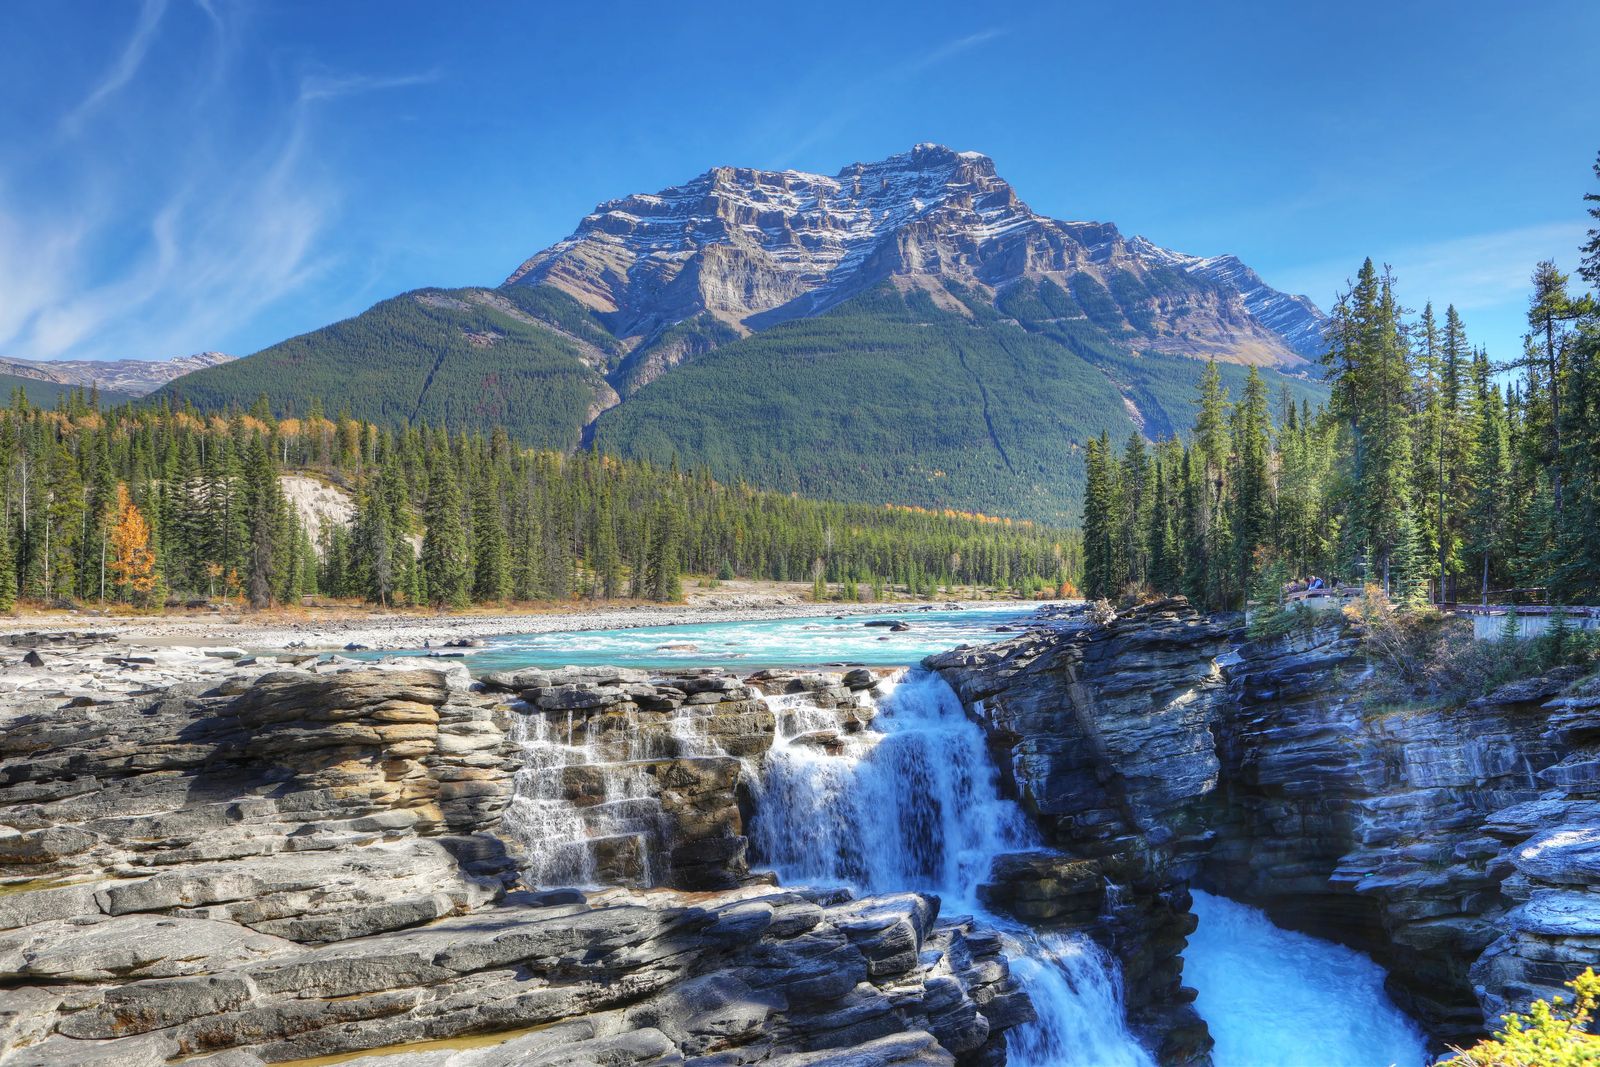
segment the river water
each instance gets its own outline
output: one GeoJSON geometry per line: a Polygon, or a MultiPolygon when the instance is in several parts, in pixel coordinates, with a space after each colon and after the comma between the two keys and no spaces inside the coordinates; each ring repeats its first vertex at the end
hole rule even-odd
{"type": "Polygon", "coordinates": [[[489,638],[485,647],[465,658],[474,673],[523,667],[620,666],[660,669],[718,666],[737,671],[767,666],[805,666],[846,663],[870,666],[902,666],[960,644],[996,640],[996,627],[1016,624],[1033,612],[1033,606],[1006,602],[952,611],[909,611],[881,614],[770,620],[512,635],[489,638]],[[910,628],[897,632],[873,623],[901,623],[910,628]]]}
{"type": "MultiPolygon", "coordinates": [[[[939,895],[942,915],[975,914],[1002,932],[1013,969],[1030,993],[1040,1018],[1008,1034],[1009,1061],[1019,1067],[1154,1067],[1126,1027],[1116,962],[1088,938],[1036,933],[984,909],[975,895],[995,856],[1039,843],[1018,805],[1003,797],[980,729],[966,717],[954,692],[939,677],[913,669],[885,688],[872,726],[824,748],[805,738],[838,725],[832,714],[784,697],[769,698],[779,725],[756,784],[756,814],[749,828],[754,855],[786,884],[843,885],[864,894],[918,890],[939,895]]],[[[1186,954],[1185,981],[1200,991],[1197,1006],[1216,1038],[1215,1067],[1419,1067],[1428,1062],[1422,1034],[1383,994],[1381,968],[1350,949],[1277,928],[1252,908],[1196,892],[1197,931],[1186,954]]],[[[711,665],[737,670],[761,666],[845,663],[904,665],[957,644],[995,639],[1029,613],[1013,604],[988,609],[884,616],[909,622],[912,629],[891,635],[859,616],[500,637],[471,659],[474,670],[599,664],[659,668],[711,665]]],[[[564,746],[529,737],[530,768],[518,777],[523,806],[540,817],[540,832],[556,832],[567,825],[536,792],[541,764],[564,746]]],[[[582,842],[576,854],[554,853],[562,862],[538,873],[549,883],[582,877],[582,842]]]]}

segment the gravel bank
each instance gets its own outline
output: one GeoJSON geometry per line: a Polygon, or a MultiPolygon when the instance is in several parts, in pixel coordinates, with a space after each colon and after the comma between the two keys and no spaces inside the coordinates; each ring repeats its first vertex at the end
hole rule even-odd
{"type": "Polygon", "coordinates": [[[147,618],[56,616],[0,618],[0,632],[89,630],[115,637],[118,641],[150,647],[232,646],[258,651],[291,649],[340,650],[353,643],[377,650],[414,649],[424,644],[508,634],[650,626],[691,625],[818,616],[882,614],[935,606],[915,603],[867,604],[821,604],[802,602],[724,606],[668,605],[510,615],[385,615],[361,613],[347,618],[318,617],[299,622],[281,617],[259,622],[248,616],[151,617],[147,618]]]}

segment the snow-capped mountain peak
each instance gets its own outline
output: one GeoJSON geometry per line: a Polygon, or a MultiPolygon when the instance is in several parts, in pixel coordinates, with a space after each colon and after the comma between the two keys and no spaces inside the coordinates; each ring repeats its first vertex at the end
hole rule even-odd
{"type": "Polygon", "coordinates": [[[1153,349],[1268,363],[1294,363],[1315,350],[1322,316],[1306,299],[1277,293],[1234,257],[1203,259],[1161,248],[1142,238],[1125,239],[1112,224],[1058,221],[1037,214],[1024,203],[986,155],[926,142],[880,161],[850,164],[833,175],[718,166],[679,186],[607,201],[584,218],[571,236],[528,259],[505,284],[550,284],[603,313],[614,334],[641,344],[672,324],[706,313],[743,332],[820,312],[877,283],[960,285],[996,291],[1023,277],[1047,278],[1071,290],[1091,283],[1148,306],[1148,313],[1126,309],[1129,323],[1151,321],[1140,342],[1153,349]],[[1151,280],[1158,267],[1171,269],[1190,282],[1174,289],[1167,277],[1151,280]]]}

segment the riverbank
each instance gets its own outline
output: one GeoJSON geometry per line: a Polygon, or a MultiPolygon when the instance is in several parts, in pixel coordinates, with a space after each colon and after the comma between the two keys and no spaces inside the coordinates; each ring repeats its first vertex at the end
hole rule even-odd
{"type": "Polygon", "coordinates": [[[593,606],[551,605],[504,613],[464,613],[384,612],[357,608],[300,610],[254,613],[204,613],[137,616],[55,612],[0,617],[0,634],[66,631],[93,631],[120,642],[152,647],[203,647],[223,645],[264,652],[289,650],[336,651],[356,645],[373,650],[398,650],[519,633],[535,633],[772,620],[818,616],[884,614],[952,604],[993,606],[996,601],[895,601],[880,603],[817,603],[783,592],[720,590],[691,594],[684,604],[601,603],[593,606]]]}

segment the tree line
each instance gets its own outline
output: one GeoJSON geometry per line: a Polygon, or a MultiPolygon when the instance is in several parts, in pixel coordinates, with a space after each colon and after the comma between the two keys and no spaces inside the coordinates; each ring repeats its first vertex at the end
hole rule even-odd
{"type": "Polygon", "coordinates": [[[716,482],[707,474],[587,452],[565,454],[516,446],[504,430],[472,435],[425,427],[391,431],[341,414],[330,419],[315,402],[305,418],[274,418],[264,398],[250,411],[208,415],[168,404],[101,410],[93,394],[73,393],[50,410],[33,406],[20,390],[0,413],[0,609],[18,600],[124,602],[149,607],[190,600],[235,600],[264,608],[318,594],[400,606],[607,598],[678,599],[685,574],[811,582],[818,598],[883,596],[893,587],[921,595],[965,585],[1034,594],[1068,588],[1080,564],[1076,534],[1024,522],[884,506],[834,504],[716,482]],[[354,504],[347,521],[312,522],[284,491],[288,473],[339,487],[354,504]]]}
{"type": "MultiPolygon", "coordinates": [[[[1284,396],[1275,403],[1253,370],[1237,400],[1229,395],[1213,365],[1201,383],[1193,432],[1149,447],[1137,434],[1119,449],[1104,435],[1088,444],[1083,586],[1087,595],[1107,598],[1140,587],[1185,594],[1211,610],[1233,609],[1309,575],[1380,585],[1396,600],[1472,602],[1535,595],[1570,604],[1600,600],[1600,303],[1548,260],[1533,269],[1523,351],[1499,362],[1471,343],[1454,305],[1438,315],[1430,303],[1418,314],[1402,306],[1393,274],[1367,259],[1332,311],[1323,363],[1332,392],[1317,410],[1284,396]]],[[[1579,275],[1591,289],[1600,288],[1599,224],[1583,246],[1579,275]]],[[[1590,193],[1589,215],[1600,222],[1600,194],[1590,193]]]]}

